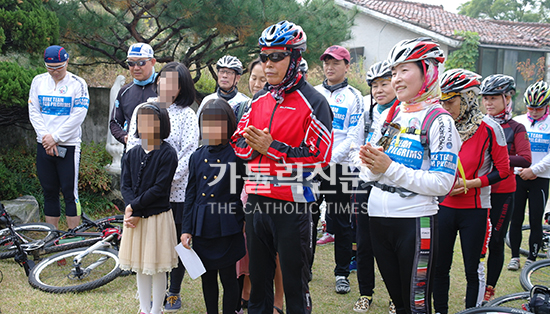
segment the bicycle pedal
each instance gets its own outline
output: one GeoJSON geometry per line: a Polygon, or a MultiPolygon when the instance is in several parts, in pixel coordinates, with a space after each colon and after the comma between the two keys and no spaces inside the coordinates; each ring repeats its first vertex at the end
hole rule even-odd
{"type": "Polygon", "coordinates": [[[65,266],[67,264],[66,259],[61,259],[63,260],[58,260],[57,263],[58,266],[65,266]]]}

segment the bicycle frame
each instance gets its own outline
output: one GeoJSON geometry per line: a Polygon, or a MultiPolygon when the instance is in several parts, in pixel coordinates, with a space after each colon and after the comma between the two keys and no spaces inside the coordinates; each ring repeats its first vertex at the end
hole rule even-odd
{"type": "Polygon", "coordinates": [[[84,275],[88,273],[105,262],[109,258],[103,257],[98,260],[98,261],[91,264],[83,270],[80,267],[82,259],[92,252],[98,249],[103,248],[110,247],[111,245],[110,241],[114,240],[115,234],[111,234],[104,239],[98,242],[90,247],[80,254],[76,256],[73,260],[74,270],[75,275],[80,278],[83,274],[84,275]]]}
{"type": "Polygon", "coordinates": [[[34,261],[28,259],[27,252],[23,248],[20,242],[20,239],[13,227],[14,223],[12,219],[9,215],[5,210],[4,205],[0,203],[0,221],[5,222],[5,223],[10,231],[14,243],[17,249],[17,252],[14,259],[18,264],[24,268],[26,276],[28,277],[30,272],[34,266],[34,261]]]}

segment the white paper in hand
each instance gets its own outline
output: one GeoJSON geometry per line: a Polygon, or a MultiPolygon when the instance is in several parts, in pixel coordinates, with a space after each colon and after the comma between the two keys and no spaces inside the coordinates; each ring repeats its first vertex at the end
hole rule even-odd
{"type": "Polygon", "coordinates": [[[190,249],[186,249],[180,242],[175,248],[181,260],[185,267],[185,268],[189,275],[193,280],[199,277],[206,272],[206,270],[202,262],[194,250],[190,249]]]}

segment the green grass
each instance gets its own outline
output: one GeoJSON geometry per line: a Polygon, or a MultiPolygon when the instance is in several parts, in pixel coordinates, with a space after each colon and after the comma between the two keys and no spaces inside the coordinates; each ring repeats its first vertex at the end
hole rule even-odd
{"type": "MultiPolygon", "coordinates": [[[[3,280],[0,284],[0,313],[5,314],[22,314],[26,313],[41,314],[61,313],[65,314],[126,313],[134,314],[138,312],[139,302],[136,298],[136,289],[135,276],[121,277],[106,285],[90,292],[75,294],[54,295],[34,289],[29,285],[23,270],[13,260],[0,260],[0,270],[3,274],[3,280]]],[[[331,244],[317,247],[313,272],[313,280],[310,284],[314,313],[353,313],[353,304],[359,296],[356,273],[350,274],[352,292],[344,296],[334,293],[333,256],[335,247],[331,244]]],[[[450,304],[450,313],[455,313],[463,309],[463,300],[465,293],[465,279],[459,242],[457,240],[451,275],[450,304]]],[[[186,275],[182,286],[183,308],[176,313],[206,313],[202,294],[200,279],[192,280],[186,275]]],[[[376,277],[376,285],[373,304],[369,313],[379,314],[387,314],[389,297],[380,275],[377,270],[376,277]]],[[[496,296],[522,291],[519,281],[519,272],[513,272],[503,269],[497,289],[496,296]]],[[[510,260],[510,250],[506,247],[506,254],[505,265],[510,260]]],[[[526,259],[522,257],[522,265],[526,259]]]]}

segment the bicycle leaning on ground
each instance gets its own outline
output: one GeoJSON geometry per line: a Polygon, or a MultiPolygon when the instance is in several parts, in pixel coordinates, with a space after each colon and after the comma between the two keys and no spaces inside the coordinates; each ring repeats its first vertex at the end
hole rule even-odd
{"type": "Polygon", "coordinates": [[[0,223],[5,224],[8,228],[0,230],[0,251],[3,257],[14,257],[17,262],[24,267],[31,286],[47,292],[57,293],[78,292],[90,290],[103,285],[113,280],[120,275],[127,275],[131,272],[122,272],[119,267],[118,253],[117,249],[121,235],[121,229],[120,225],[123,221],[123,216],[119,215],[103,218],[93,221],[83,216],[83,224],[69,231],[56,230],[53,226],[41,223],[15,225],[12,219],[0,202],[0,223]],[[33,260],[28,260],[28,255],[33,255],[37,261],[42,255],[60,251],[65,251],[45,258],[35,266],[33,260]]]}
{"type": "Polygon", "coordinates": [[[33,268],[29,276],[29,282],[31,286],[47,292],[56,293],[81,292],[91,290],[106,284],[121,275],[127,275],[131,272],[123,272],[119,266],[118,251],[121,235],[121,230],[117,227],[104,230],[103,235],[103,239],[97,242],[90,247],[86,248],[78,248],[56,254],[45,258],[33,268]]]}
{"type": "Polygon", "coordinates": [[[88,247],[103,239],[104,230],[114,227],[119,227],[122,229],[124,215],[118,215],[92,220],[88,218],[84,213],[82,216],[82,223],[78,226],[68,231],[57,230],[52,224],[38,222],[16,225],[8,214],[4,209],[2,205],[0,210],[4,213],[5,220],[8,221],[9,226],[4,229],[0,229],[0,259],[13,258],[18,251],[14,240],[17,239],[23,249],[27,254],[32,255],[34,260],[37,261],[44,255],[68,250],[81,247],[88,247]],[[10,228],[13,229],[14,234],[11,233],[10,228]]]}

